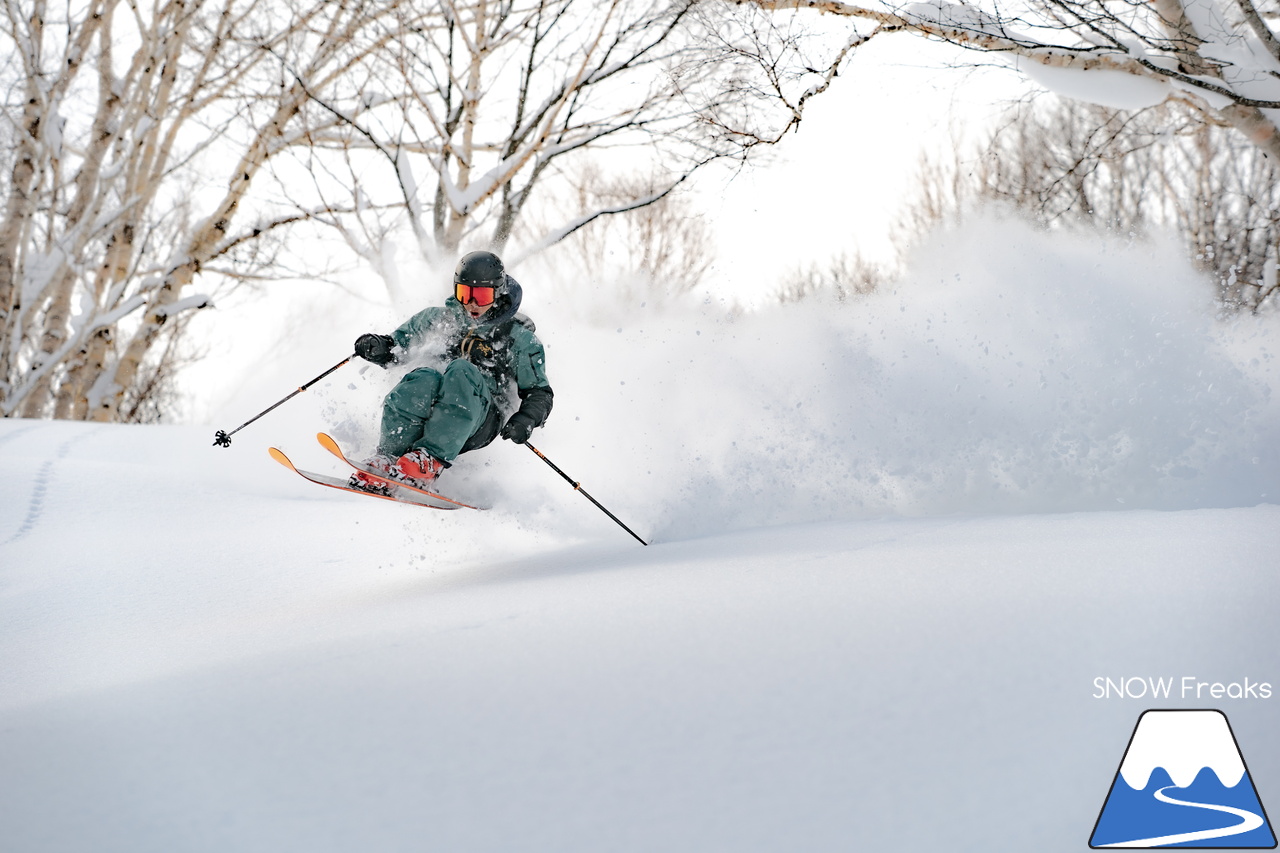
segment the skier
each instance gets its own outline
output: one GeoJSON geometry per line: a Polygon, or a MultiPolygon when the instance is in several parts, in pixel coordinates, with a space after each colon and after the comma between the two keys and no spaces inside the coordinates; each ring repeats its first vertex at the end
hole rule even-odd
{"type": "MultiPolygon", "coordinates": [[[[545,374],[545,355],[532,321],[520,313],[522,287],[506,272],[500,258],[489,251],[475,251],[462,257],[453,275],[454,293],[442,307],[429,307],[415,315],[389,335],[366,332],[355,341],[355,355],[382,367],[414,361],[425,364],[409,371],[384,399],[377,453],[363,464],[393,480],[427,490],[459,454],[486,446],[498,436],[523,445],[534,429],[544,424],[551,410],[554,396],[545,374]],[[518,408],[503,422],[503,413],[513,407],[512,387],[520,400],[518,408]]],[[[359,471],[351,476],[352,487],[387,493],[386,483],[359,471]]]]}

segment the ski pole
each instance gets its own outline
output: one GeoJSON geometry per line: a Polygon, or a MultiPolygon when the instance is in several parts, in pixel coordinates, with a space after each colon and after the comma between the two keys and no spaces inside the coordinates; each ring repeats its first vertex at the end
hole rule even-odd
{"type": "Polygon", "coordinates": [[[298,394],[303,392],[319,381],[351,361],[356,356],[352,354],[346,358],[274,404],[238,427],[229,432],[221,430],[216,432],[214,446],[229,447],[231,443],[230,437],[236,433],[272,411],[298,394]]]}
{"type": "Polygon", "coordinates": [[[646,542],[607,509],[597,501],[576,482],[566,474],[533,445],[526,442],[525,445],[579,492],[628,533],[643,545],[648,546],[646,542]]]}

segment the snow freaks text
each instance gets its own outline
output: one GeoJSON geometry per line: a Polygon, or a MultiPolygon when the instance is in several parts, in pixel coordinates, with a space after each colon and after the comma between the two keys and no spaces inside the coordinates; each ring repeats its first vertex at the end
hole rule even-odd
{"type": "Polygon", "coordinates": [[[1272,697],[1273,690],[1270,682],[1259,682],[1247,677],[1240,680],[1228,682],[1202,680],[1194,676],[1172,677],[1127,677],[1113,678],[1100,676],[1094,679],[1092,698],[1099,699],[1241,699],[1268,699],[1272,697]]]}

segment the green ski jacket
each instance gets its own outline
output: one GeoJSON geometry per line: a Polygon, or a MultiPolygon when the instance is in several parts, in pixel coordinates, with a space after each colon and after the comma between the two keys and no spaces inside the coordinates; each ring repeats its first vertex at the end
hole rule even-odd
{"type": "Polygon", "coordinates": [[[511,404],[510,393],[513,386],[520,400],[518,411],[530,417],[535,428],[545,423],[552,407],[553,393],[546,375],[544,347],[536,336],[533,321],[518,312],[521,296],[520,286],[509,275],[507,292],[501,296],[487,315],[476,324],[455,298],[449,297],[443,306],[427,308],[412,317],[390,335],[403,352],[418,351],[450,361],[460,358],[468,360],[480,370],[496,403],[505,408],[511,404]]]}

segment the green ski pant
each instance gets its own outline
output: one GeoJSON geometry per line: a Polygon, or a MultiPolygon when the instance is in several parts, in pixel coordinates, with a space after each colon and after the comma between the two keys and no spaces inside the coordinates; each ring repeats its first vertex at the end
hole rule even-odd
{"type": "Polygon", "coordinates": [[[378,451],[396,459],[411,449],[422,448],[441,461],[450,462],[458,456],[469,437],[481,427],[493,403],[492,393],[479,370],[470,362],[458,359],[451,362],[442,373],[432,368],[418,368],[405,375],[384,400],[378,451]]]}

